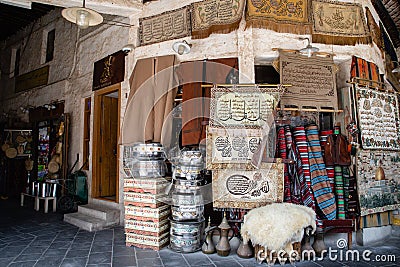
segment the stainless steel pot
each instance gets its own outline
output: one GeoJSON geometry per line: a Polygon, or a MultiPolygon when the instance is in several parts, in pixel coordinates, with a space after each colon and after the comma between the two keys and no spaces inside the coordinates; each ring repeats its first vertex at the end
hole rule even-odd
{"type": "Polygon", "coordinates": [[[184,190],[182,191],[176,191],[172,193],[172,204],[177,206],[186,205],[193,206],[200,205],[204,205],[203,197],[199,190],[184,190]]]}
{"type": "Polygon", "coordinates": [[[204,218],[202,218],[202,220],[195,222],[180,222],[172,220],[171,221],[171,231],[170,229],[171,234],[178,236],[178,235],[183,236],[193,236],[204,235],[204,218]]]}
{"type": "Polygon", "coordinates": [[[179,160],[179,164],[181,165],[200,166],[201,166],[202,170],[204,167],[204,162],[202,154],[199,150],[184,150],[181,152],[181,156],[179,160]]]}
{"type": "Polygon", "coordinates": [[[204,218],[197,222],[177,222],[171,219],[170,240],[170,248],[175,251],[183,253],[187,253],[194,252],[200,250],[204,239],[204,218]]]}
{"type": "Polygon", "coordinates": [[[175,205],[171,206],[171,214],[173,219],[177,221],[183,221],[196,220],[194,221],[202,220],[204,217],[204,205],[192,205],[194,206],[188,205],[173,206],[175,205]]]}
{"type": "Polygon", "coordinates": [[[149,177],[147,178],[154,177],[164,177],[166,172],[166,164],[163,159],[159,159],[161,160],[134,160],[125,164],[127,164],[126,169],[130,171],[125,173],[131,177],[139,177],[144,178],[149,177]]]}
{"type": "Polygon", "coordinates": [[[184,237],[179,235],[175,235],[171,233],[170,236],[170,248],[175,251],[177,252],[184,253],[188,253],[197,251],[201,249],[202,241],[201,243],[201,238],[196,236],[192,237],[184,237]]]}
{"type": "Polygon", "coordinates": [[[129,150],[128,154],[132,157],[138,159],[163,159],[165,158],[165,154],[164,147],[159,143],[147,143],[149,144],[141,143],[135,143],[129,150]]]}
{"type": "Polygon", "coordinates": [[[203,166],[198,166],[180,165],[176,165],[173,172],[173,177],[181,178],[189,180],[199,180],[203,179],[203,166]]]}
{"type": "Polygon", "coordinates": [[[172,181],[172,183],[178,187],[182,187],[191,188],[204,185],[206,184],[206,180],[202,177],[198,180],[188,180],[185,178],[182,179],[178,177],[175,177],[172,181]]]}

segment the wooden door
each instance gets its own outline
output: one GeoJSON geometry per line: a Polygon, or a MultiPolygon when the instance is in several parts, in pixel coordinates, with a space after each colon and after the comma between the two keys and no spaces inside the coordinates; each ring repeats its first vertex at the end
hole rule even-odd
{"type": "Polygon", "coordinates": [[[119,86],[117,89],[114,86],[95,93],[95,102],[93,142],[93,167],[92,190],[92,197],[103,198],[118,202],[118,146],[117,146],[119,130],[119,86]]]}
{"type": "Polygon", "coordinates": [[[116,183],[117,157],[117,144],[118,110],[118,98],[107,96],[102,96],[102,118],[100,126],[100,136],[101,148],[100,159],[101,171],[100,194],[101,197],[106,197],[115,196],[116,183]]]}

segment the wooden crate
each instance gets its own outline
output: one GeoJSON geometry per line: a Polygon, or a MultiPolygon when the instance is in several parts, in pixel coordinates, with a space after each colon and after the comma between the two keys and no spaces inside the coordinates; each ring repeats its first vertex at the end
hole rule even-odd
{"type": "Polygon", "coordinates": [[[393,212],[391,211],[385,211],[387,212],[376,213],[363,216],[361,216],[360,223],[360,228],[378,227],[382,226],[391,225],[393,221],[393,212]]]}
{"type": "MultiPolygon", "coordinates": [[[[283,262],[280,262],[278,258],[277,252],[273,252],[271,255],[271,251],[260,245],[254,245],[256,261],[259,263],[266,261],[268,265],[269,264],[273,264],[277,263],[279,264],[283,264],[287,262],[293,262],[299,259],[295,259],[289,260],[290,256],[285,253],[282,257],[282,258],[286,258],[287,260],[283,262]]],[[[300,258],[301,256],[301,242],[296,242],[291,245],[293,245],[293,249],[297,254],[300,258]]]]}

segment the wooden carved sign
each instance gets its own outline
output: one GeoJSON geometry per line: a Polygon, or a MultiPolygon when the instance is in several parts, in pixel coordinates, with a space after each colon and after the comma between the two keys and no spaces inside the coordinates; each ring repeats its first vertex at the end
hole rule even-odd
{"type": "Polygon", "coordinates": [[[124,80],[125,70],[125,55],[123,51],[119,51],[112,54],[94,63],[93,82],[93,86],[92,91],[96,90],[118,83],[122,82],[124,80]]]}
{"type": "Polygon", "coordinates": [[[213,180],[212,184],[213,192],[213,208],[235,208],[250,209],[262,206],[270,203],[283,202],[283,175],[284,163],[263,163],[260,169],[256,170],[238,170],[234,168],[215,171],[213,173],[213,180]]]}
{"type": "Polygon", "coordinates": [[[260,129],[267,120],[268,122],[268,117],[275,108],[283,91],[283,88],[259,88],[255,85],[251,87],[238,85],[231,87],[216,87],[212,88],[210,115],[211,118],[210,123],[210,127],[229,128],[249,128],[260,129]]]}

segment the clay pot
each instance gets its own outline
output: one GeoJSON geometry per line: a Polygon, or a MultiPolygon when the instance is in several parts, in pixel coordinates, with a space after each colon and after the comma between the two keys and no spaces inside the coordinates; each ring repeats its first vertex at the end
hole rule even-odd
{"type": "Polygon", "coordinates": [[[251,258],[253,256],[253,252],[251,248],[248,243],[248,241],[244,242],[245,241],[241,241],[239,246],[237,250],[237,255],[242,258],[251,258]]]}

